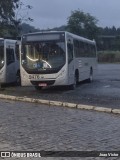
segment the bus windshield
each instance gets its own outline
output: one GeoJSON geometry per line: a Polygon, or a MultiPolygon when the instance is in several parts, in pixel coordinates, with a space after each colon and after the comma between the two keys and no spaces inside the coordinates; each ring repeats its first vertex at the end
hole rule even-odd
{"type": "Polygon", "coordinates": [[[24,44],[23,43],[22,51],[23,55],[22,56],[22,63],[23,67],[29,70],[37,71],[44,70],[49,70],[61,68],[65,63],[66,58],[65,53],[65,43],[63,42],[50,41],[48,42],[31,42],[24,44]]]}
{"type": "Polygon", "coordinates": [[[0,42],[0,70],[4,65],[4,47],[3,43],[5,42],[1,41],[0,42]]]}

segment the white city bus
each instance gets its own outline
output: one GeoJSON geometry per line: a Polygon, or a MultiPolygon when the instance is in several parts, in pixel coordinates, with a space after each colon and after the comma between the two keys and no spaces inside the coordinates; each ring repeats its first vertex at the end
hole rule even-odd
{"type": "Polygon", "coordinates": [[[35,86],[36,89],[40,89],[45,86],[52,86],[69,85],[73,89],[75,88],[77,83],[86,79],[89,79],[89,81],[92,81],[94,72],[95,72],[97,63],[96,52],[96,45],[95,41],[92,41],[88,39],[78,36],[68,32],[56,31],[52,31],[50,32],[39,32],[26,34],[22,36],[21,41],[22,44],[21,49],[20,71],[21,73],[21,85],[24,86],[35,86]]]}
{"type": "Polygon", "coordinates": [[[6,83],[10,83],[15,82],[20,83],[20,68],[19,53],[19,49],[20,41],[16,40],[0,38],[0,85],[6,83]]]}

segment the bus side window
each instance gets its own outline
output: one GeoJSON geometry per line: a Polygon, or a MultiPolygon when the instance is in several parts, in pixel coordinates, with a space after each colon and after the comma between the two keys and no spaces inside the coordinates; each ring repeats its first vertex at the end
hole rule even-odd
{"type": "Polygon", "coordinates": [[[2,46],[0,46],[0,70],[4,65],[4,47],[2,46]]]}
{"type": "Polygon", "coordinates": [[[91,53],[92,57],[96,57],[96,49],[94,45],[91,45],[91,53]]]}
{"type": "Polygon", "coordinates": [[[16,59],[19,60],[19,45],[16,45],[15,48],[16,59]]]}
{"type": "Polygon", "coordinates": [[[14,62],[15,62],[14,51],[13,49],[7,48],[6,50],[7,64],[8,65],[14,62]]]}
{"type": "Polygon", "coordinates": [[[68,63],[70,63],[73,59],[73,44],[69,43],[67,44],[68,52],[68,63]]]}

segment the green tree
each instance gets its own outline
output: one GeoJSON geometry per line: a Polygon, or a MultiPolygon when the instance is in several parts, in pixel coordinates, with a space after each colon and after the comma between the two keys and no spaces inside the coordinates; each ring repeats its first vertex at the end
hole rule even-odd
{"type": "Polygon", "coordinates": [[[96,24],[97,24],[98,20],[94,17],[89,14],[90,13],[85,13],[82,11],[80,11],[79,9],[71,12],[71,16],[69,17],[68,18],[67,25],[68,31],[69,31],[75,34],[86,37],[92,39],[94,38],[95,39],[98,33],[98,28],[96,24]]]}
{"type": "Polygon", "coordinates": [[[17,4],[19,0],[0,0],[0,22],[6,22],[12,19],[15,15],[14,10],[17,6],[17,4]]]}
{"type": "Polygon", "coordinates": [[[17,4],[19,0],[0,0],[0,35],[4,35],[5,31],[6,33],[6,29],[8,26],[9,23],[10,25],[11,20],[14,18],[15,14],[14,10],[17,6],[17,4]]]}
{"type": "Polygon", "coordinates": [[[6,36],[4,35],[13,36],[15,37],[19,35],[21,29],[20,26],[23,21],[31,21],[33,20],[29,17],[28,16],[28,10],[32,8],[30,5],[25,6],[20,0],[0,0],[0,36],[6,36]]]}
{"type": "Polygon", "coordinates": [[[14,37],[15,35],[15,37],[20,35],[22,28],[21,26],[24,21],[27,22],[28,21],[32,21],[34,20],[27,15],[29,15],[28,12],[31,8],[32,10],[32,6],[28,5],[24,5],[24,3],[23,3],[19,0],[18,4],[17,2],[17,7],[15,9],[15,15],[13,19],[11,21],[11,25],[10,32],[14,37]]]}

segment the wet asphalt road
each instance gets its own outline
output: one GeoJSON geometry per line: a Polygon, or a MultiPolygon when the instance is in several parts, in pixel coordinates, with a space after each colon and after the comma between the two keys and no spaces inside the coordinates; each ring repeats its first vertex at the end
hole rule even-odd
{"type": "MultiPolygon", "coordinates": [[[[10,151],[8,150],[15,151],[40,151],[38,150],[54,151],[58,150],[65,151],[95,151],[119,151],[120,145],[120,115],[111,114],[92,111],[87,111],[83,110],[73,109],[62,107],[48,106],[28,103],[18,102],[13,101],[1,100],[0,103],[0,151],[10,151]]],[[[78,158],[35,158],[33,159],[52,160],[83,160],[102,160],[107,159],[103,157],[93,158],[78,158]]],[[[109,160],[113,159],[118,160],[120,159],[120,157],[108,158],[110,157],[106,158],[109,160]]],[[[31,158],[18,158],[20,159],[24,159],[26,160],[31,158]]]]}
{"type": "Polygon", "coordinates": [[[120,64],[100,64],[99,63],[97,72],[94,76],[94,80],[93,83],[88,83],[85,81],[79,84],[77,88],[74,90],[70,90],[66,87],[52,87],[38,91],[35,90],[34,87],[19,87],[9,86],[5,87],[5,90],[1,91],[0,92],[1,93],[5,94],[22,96],[31,97],[42,99],[53,100],[68,102],[84,104],[92,105],[101,107],[120,108],[120,64]]]}

